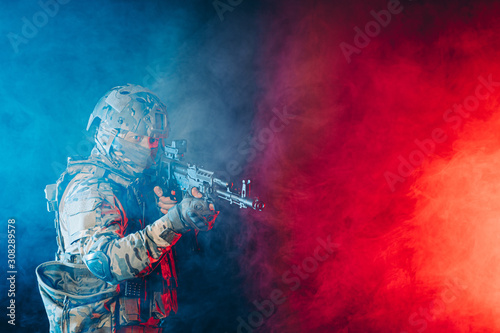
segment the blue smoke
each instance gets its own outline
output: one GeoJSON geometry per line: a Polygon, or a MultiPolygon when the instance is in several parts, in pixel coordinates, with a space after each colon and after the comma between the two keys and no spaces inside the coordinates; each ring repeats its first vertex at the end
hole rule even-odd
{"type": "MultiPolygon", "coordinates": [[[[112,87],[128,83],[144,85],[158,94],[168,107],[172,128],[171,137],[188,139],[191,158],[209,168],[225,170],[229,158],[244,164],[244,157],[236,153],[237,144],[245,139],[251,128],[257,91],[255,80],[255,53],[258,48],[257,2],[245,1],[219,16],[211,1],[86,1],[24,0],[15,2],[2,2],[0,9],[1,45],[0,98],[2,105],[0,126],[1,138],[2,229],[0,233],[0,267],[7,272],[7,218],[16,219],[16,327],[8,325],[5,315],[7,284],[3,277],[1,287],[2,307],[0,327],[3,332],[48,332],[48,323],[38,290],[34,270],[38,264],[52,259],[56,248],[52,213],[47,213],[43,190],[46,184],[54,183],[63,170],[68,156],[89,154],[93,141],[84,131],[90,114],[98,99],[112,87]]],[[[249,311],[248,301],[243,298],[237,259],[242,244],[235,244],[242,230],[237,212],[228,208],[219,218],[219,225],[209,234],[200,236],[201,253],[183,256],[179,314],[172,317],[169,328],[181,332],[236,332],[236,316],[249,311]]]]}

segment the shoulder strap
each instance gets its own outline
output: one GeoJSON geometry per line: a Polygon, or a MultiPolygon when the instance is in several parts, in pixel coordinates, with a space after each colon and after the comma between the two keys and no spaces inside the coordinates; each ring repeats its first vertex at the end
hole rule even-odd
{"type": "Polygon", "coordinates": [[[84,161],[76,161],[72,158],[68,158],[68,164],[67,168],[61,175],[55,184],[50,184],[45,187],[45,197],[47,201],[47,211],[55,213],[54,226],[56,230],[56,239],[58,247],[56,254],[56,260],[60,261],[59,260],[63,258],[65,251],[64,243],[63,239],[61,235],[59,219],[59,206],[63,195],[67,186],[80,170],[73,166],[84,161]]]}

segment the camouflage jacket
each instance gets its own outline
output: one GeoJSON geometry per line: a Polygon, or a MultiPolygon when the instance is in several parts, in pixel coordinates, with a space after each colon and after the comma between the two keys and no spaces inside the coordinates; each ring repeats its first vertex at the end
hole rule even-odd
{"type": "MultiPolygon", "coordinates": [[[[73,275],[94,277],[94,284],[88,293],[89,297],[114,289],[116,297],[93,300],[83,308],[77,309],[79,305],[77,301],[72,301],[76,311],[71,311],[71,303],[66,315],[71,332],[101,332],[100,328],[106,328],[103,332],[113,331],[117,325],[143,325],[159,327],[172,310],[177,312],[176,287],[176,276],[171,248],[181,236],[168,227],[169,222],[165,215],[160,223],[148,218],[152,211],[156,212],[154,200],[151,204],[145,200],[139,183],[113,171],[110,167],[94,156],[94,158],[79,161],[69,160],[67,169],[58,182],[59,241],[61,250],[59,262],[78,268],[79,273],[71,272],[56,279],[60,272],[49,272],[54,270],[67,271],[57,265],[40,268],[39,284],[51,325],[51,331],[58,332],[56,320],[49,317],[65,314],[63,310],[50,309],[44,296],[44,292],[58,304],[64,306],[52,292],[52,288],[61,286],[61,281],[74,281],[73,275]],[[99,267],[90,267],[96,262],[88,259],[98,258],[99,267]],[[88,316],[95,317],[93,322],[88,322],[88,316]],[[103,287],[96,289],[96,284],[103,287]]],[[[68,284],[62,294],[66,298],[67,294],[77,296],[86,290],[92,279],[84,283],[68,284]]]]}

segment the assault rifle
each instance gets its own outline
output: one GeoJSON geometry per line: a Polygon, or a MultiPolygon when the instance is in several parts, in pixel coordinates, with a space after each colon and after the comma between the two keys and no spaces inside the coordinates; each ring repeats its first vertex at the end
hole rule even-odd
{"type": "Polygon", "coordinates": [[[243,179],[241,189],[234,188],[233,185],[220,179],[215,176],[215,172],[203,169],[193,164],[186,163],[182,160],[187,149],[187,140],[173,140],[171,145],[164,146],[164,153],[161,157],[157,169],[156,178],[162,188],[176,193],[170,196],[179,203],[185,193],[191,193],[191,189],[195,187],[205,196],[213,200],[220,199],[227,201],[231,204],[235,204],[241,208],[251,208],[258,211],[262,211],[266,205],[257,198],[250,197],[250,180],[244,181],[243,179]]]}

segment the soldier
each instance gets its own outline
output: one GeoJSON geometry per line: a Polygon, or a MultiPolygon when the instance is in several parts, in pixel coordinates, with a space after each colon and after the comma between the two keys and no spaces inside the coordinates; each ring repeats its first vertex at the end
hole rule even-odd
{"type": "Polygon", "coordinates": [[[168,134],[169,126],[165,105],[150,91],[135,84],[113,88],[101,98],[90,117],[87,130],[96,125],[95,145],[89,158],[81,160],[69,158],[67,169],[61,176],[55,186],[45,189],[49,205],[56,213],[56,223],[58,246],[57,261],[44,263],[36,269],[40,290],[49,319],[51,332],[161,332],[171,311],[177,311],[176,286],[177,282],[172,252],[172,247],[182,235],[191,230],[202,231],[210,230],[217,215],[212,204],[196,188],[179,203],[163,195],[162,189],[151,184],[147,171],[155,162],[155,157],[168,134]],[[158,209],[155,202],[147,194],[153,192],[163,216],[156,220],[151,218],[158,209]]]}

